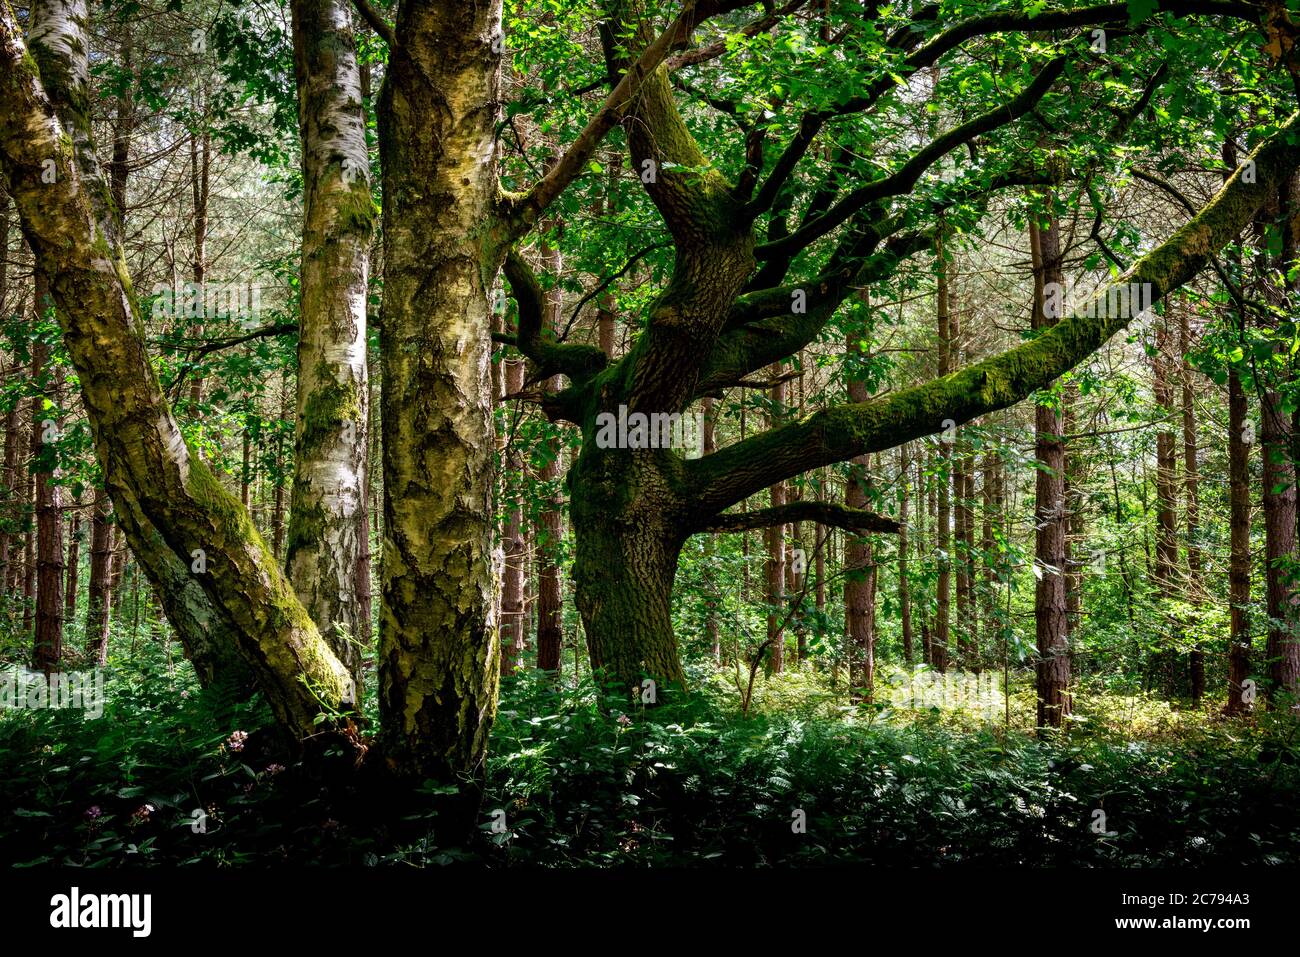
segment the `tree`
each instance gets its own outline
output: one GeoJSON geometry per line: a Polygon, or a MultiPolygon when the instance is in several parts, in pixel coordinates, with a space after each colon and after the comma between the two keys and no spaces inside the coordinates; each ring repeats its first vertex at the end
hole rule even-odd
{"type": "Polygon", "coordinates": [[[370,645],[370,610],[360,599],[358,569],[369,533],[366,505],[368,414],[367,320],[369,251],[376,214],[371,194],[364,105],[349,3],[344,0],[296,0],[291,4],[302,148],[304,208],[301,260],[295,465],[285,565],[297,596],[329,645],[357,681],[363,652],[370,645]]]}
{"type": "MultiPolygon", "coordinates": [[[[61,508],[61,490],[57,482],[57,445],[60,422],[57,412],[62,374],[50,361],[50,345],[39,336],[33,345],[31,378],[41,389],[31,407],[31,446],[30,451],[35,489],[34,505],[36,528],[36,599],[33,666],[47,674],[60,670],[63,646],[63,597],[65,566],[61,508]]],[[[36,285],[37,315],[42,317],[49,301],[48,280],[38,275],[36,285]]]]}
{"type": "MultiPolygon", "coordinates": [[[[584,442],[568,477],[576,543],[575,586],[593,663],[632,685],[646,673],[668,682],[683,680],[669,614],[672,583],[682,544],[690,535],[726,527],[768,527],[794,520],[794,506],[728,512],[757,491],[821,466],[889,448],[1014,403],[1072,368],[1128,321],[1074,314],[1028,343],[947,376],[874,402],[825,409],[726,447],[695,462],[660,448],[601,448],[596,441],[599,417],[622,408],[651,415],[678,414],[719,389],[795,353],[819,334],[851,289],[890,272],[902,258],[933,245],[934,201],[927,195],[905,205],[924,172],[953,150],[1043,108],[1069,57],[1060,55],[1022,64],[1020,92],[942,134],[885,174],[864,172],[868,182],[843,192],[838,177],[802,176],[813,185],[803,218],[796,223],[784,198],[823,126],[869,113],[894,86],[894,78],[867,79],[803,116],[781,146],[769,152],[768,128],[752,129],[746,159],[730,177],[701,151],[673,94],[675,70],[707,64],[708,56],[678,58],[647,75],[625,127],[630,159],[674,244],[673,272],[646,313],[645,327],[626,355],[613,362],[581,345],[541,340],[526,330],[539,328],[532,280],[522,262],[510,277],[524,318],[517,344],[536,367],[535,379],[563,372],[570,385],[540,400],[548,416],[579,426],[584,442]]],[[[1265,188],[1293,162],[1289,147],[1275,140],[1252,155],[1254,184],[1237,177],[1199,216],[1122,274],[1121,284],[1147,283],[1156,302],[1194,275],[1263,200],[1265,188]]],[[[924,20],[880,43],[879,55],[893,54],[907,77],[967,42],[993,32],[1042,31],[1127,20],[1127,9],[1100,7],[1027,16],[999,12],[930,33],[924,20]]],[[[1069,180],[1071,172],[1047,154],[1032,168],[1009,162],[937,202],[942,210],[1008,186],[1069,180]]],[[[632,27],[625,37],[606,34],[607,61],[613,77],[624,76],[631,52],[648,48],[653,32],[640,8],[620,5],[612,11],[632,27]]],[[[840,525],[865,519],[849,510],[833,512],[840,525]]]]}
{"type": "MultiPolygon", "coordinates": [[[[1035,533],[1035,616],[1037,655],[1037,727],[1060,727],[1071,711],[1069,688],[1071,667],[1067,594],[1067,540],[1066,467],[1062,411],[1048,399],[1035,406],[1035,455],[1037,460],[1034,523],[1035,533]]],[[[1045,225],[1030,224],[1030,238],[1035,277],[1033,325],[1039,331],[1053,329],[1060,320],[1061,309],[1052,303],[1064,288],[1059,224],[1050,205],[1053,201],[1049,194],[1045,225]]]]}

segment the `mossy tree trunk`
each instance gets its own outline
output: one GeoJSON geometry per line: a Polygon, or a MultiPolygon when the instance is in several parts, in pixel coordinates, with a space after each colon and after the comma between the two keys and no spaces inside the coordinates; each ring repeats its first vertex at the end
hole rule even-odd
{"type": "Polygon", "coordinates": [[[368,419],[367,318],[369,253],[375,215],[371,193],[364,110],[350,3],[339,0],[293,0],[292,15],[302,149],[304,199],[294,476],[285,564],[295,592],[329,644],[359,682],[363,649],[370,647],[370,611],[358,594],[358,570],[368,533],[365,499],[368,419]]]}
{"type": "MultiPolygon", "coordinates": [[[[1292,420],[1283,399],[1295,376],[1293,361],[1288,357],[1275,366],[1260,395],[1262,478],[1262,507],[1265,522],[1266,594],[1269,623],[1266,651],[1268,663],[1268,699],[1270,707],[1285,707],[1300,710],[1300,601],[1300,579],[1297,575],[1297,467],[1293,457],[1292,420]]],[[[1296,219],[1300,214],[1300,177],[1293,174],[1279,188],[1275,208],[1267,211],[1283,219],[1283,249],[1278,257],[1260,254],[1264,301],[1274,310],[1261,316],[1261,323],[1273,327],[1281,316],[1293,314],[1300,283],[1290,278],[1297,250],[1296,219]]],[[[1273,347],[1279,355],[1286,350],[1280,342],[1273,347]]],[[[1267,222],[1261,214],[1261,228],[1267,222]]]]}
{"type": "MultiPolygon", "coordinates": [[[[125,169],[116,169],[113,182],[106,185],[94,152],[88,115],[87,6],[82,0],[45,0],[33,6],[30,43],[34,66],[39,65],[42,88],[69,139],[92,217],[108,249],[115,250],[125,214],[119,205],[125,192],[125,169]]],[[[135,503],[119,508],[118,521],[131,542],[135,556],[152,581],[170,583],[159,588],[169,620],[175,629],[202,685],[210,685],[218,676],[231,692],[252,690],[252,670],[238,655],[234,622],[205,594],[190,570],[191,559],[176,553],[135,503]]]]}
{"type": "Polygon", "coordinates": [[[672,624],[672,588],[683,538],[679,530],[683,509],[661,471],[644,458],[632,463],[616,452],[612,457],[584,454],[570,472],[569,481],[572,520],[576,541],[574,576],[577,607],[583,619],[593,669],[603,669],[620,691],[642,688],[647,679],[655,683],[655,700],[669,687],[685,685],[672,624]]]}
{"type": "Polygon", "coordinates": [[[491,229],[497,198],[495,132],[501,52],[501,2],[476,4],[440,3],[402,5],[381,98],[380,137],[383,175],[385,284],[382,318],[384,533],[379,673],[382,729],[386,758],[399,773],[441,778],[479,771],[495,707],[499,654],[491,569],[492,409],[489,296],[500,260],[491,229]]]}

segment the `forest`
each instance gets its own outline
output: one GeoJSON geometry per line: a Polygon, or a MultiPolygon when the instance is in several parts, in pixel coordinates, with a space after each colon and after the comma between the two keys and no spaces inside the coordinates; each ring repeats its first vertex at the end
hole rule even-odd
{"type": "Polygon", "coordinates": [[[1300,865],[1300,0],[475,0],[0,0],[0,860],[9,868],[231,868],[291,865],[487,869],[886,867],[1202,868],[1300,865]]]}

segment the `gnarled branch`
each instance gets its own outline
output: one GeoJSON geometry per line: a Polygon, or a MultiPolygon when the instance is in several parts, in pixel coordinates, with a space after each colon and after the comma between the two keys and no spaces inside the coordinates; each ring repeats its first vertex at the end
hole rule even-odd
{"type": "Polygon", "coordinates": [[[537,366],[531,377],[535,381],[562,374],[575,381],[585,381],[602,369],[607,364],[607,357],[599,348],[580,344],[560,344],[543,337],[543,292],[535,275],[521,255],[515,250],[511,250],[504,263],[504,272],[518,306],[518,329],[515,337],[494,335],[494,340],[511,343],[537,366]]]}

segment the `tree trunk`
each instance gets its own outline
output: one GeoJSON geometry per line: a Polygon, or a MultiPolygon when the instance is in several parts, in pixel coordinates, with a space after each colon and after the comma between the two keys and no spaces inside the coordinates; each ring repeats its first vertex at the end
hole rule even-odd
{"type": "MultiPolygon", "coordinates": [[[[192,280],[202,302],[207,300],[204,291],[207,272],[206,246],[208,229],[208,208],[210,196],[211,152],[211,133],[206,127],[208,120],[205,114],[204,91],[199,90],[192,105],[199,122],[204,125],[203,133],[191,132],[188,139],[190,162],[191,189],[193,208],[193,247],[192,280]]],[[[204,377],[201,369],[195,371],[191,380],[189,401],[192,415],[198,415],[204,392],[204,377]]],[[[201,339],[204,334],[204,325],[201,321],[192,331],[195,338],[201,339]]]]}
{"type": "MultiPolygon", "coordinates": [[[[1174,576],[1178,561],[1176,506],[1176,454],[1174,428],[1168,420],[1174,409],[1171,370],[1169,333],[1166,315],[1155,318],[1155,351],[1152,357],[1153,391],[1160,419],[1157,428],[1156,459],[1156,506],[1157,532],[1153,578],[1157,593],[1166,603],[1176,598],[1174,576]]],[[[1173,693],[1173,663],[1177,655],[1172,647],[1164,647],[1155,655],[1160,667],[1153,667],[1153,671],[1163,673],[1169,693],[1173,693]]],[[[1161,643],[1168,645],[1177,626],[1172,619],[1165,619],[1168,633],[1161,643]]]]}
{"type": "MultiPolygon", "coordinates": [[[[14,395],[5,416],[3,477],[5,493],[0,513],[0,599],[7,598],[10,592],[12,528],[16,518],[17,485],[16,462],[17,446],[21,425],[18,405],[20,400],[14,395]]],[[[4,185],[0,182],[0,317],[8,316],[8,272],[10,237],[10,222],[9,197],[4,185]]],[[[9,386],[9,379],[20,372],[19,364],[17,360],[6,372],[4,385],[9,386]]]]}
{"type": "MultiPolygon", "coordinates": [[[[936,456],[923,445],[921,455],[917,463],[917,558],[924,580],[929,577],[929,570],[936,568],[936,560],[934,538],[935,517],[937,512],[937,499],[936,488],[931,473],[936,456]]],[[[922,603],[919,616],[921,636],[922,663],[933,668],[933,655],[934,599],[937,593],[925,588],[922,594],[922,603]]]]}
{"type": "MultiPolygon", "coordinates": [[[[950,485],[952,474],[952,453],[955,433],[946,429],[940,439],[937,476],[936,531],[936,557],[939,564],[936,588],[936,618],[931,641],[931,664],[940,672],[946,671],[949,663],[951,574],[952,562],[952,515],[950,485]]],[[[936,239],[938,350],[938,376],[943,377],[952,372],[952,344],[950,299],[948,281],[948,265],[945,255],[942,235],[936,239]]]]}
{"type": "Polygon", "coordinates": [[[398,773],[443,779],[459,774],[480,775],[495,707],[499,668],[491,566],[493,421],[490,382],[490,291],[502,256],[481,231],[494,215],[498,191],[495,139],[500,67],[501,1],[402,5],[395,30],[402,40],[391,52],[379,110],[383,184],[384,289],[382,323],[384,551],[379,661],[380,709],[385,756],[398,773]]]}
{"type": "MultiPolygon", "coordinates": [[[[558,673],[562,666],[563,629],[562,624],[562,586],[559,562],[564,532],[564,513],[559,488],[563,473],[563,445],[557,438],[548,442],[547,461],[537,477],[546,487],[547,506],[542,510],[535,548],[537,568],[537,667],[545,671],[558,673]]],[[[558,337],[561,331],[560,327],[563,298],[559,281],[563,267],[562,255],[558,246],[553,247],[544,241],[541,250],[542,260],[555,279],[545,296],[542,327],[558,337]]],[[[559,391],[560,377],[553,377],[546,385],[551,391],[559,391]]],[[[550,220],[550,228],[557,230],[562,228],[558,220],[550,220]]],[[[546,166],[548,173],[553,166],[553,162],[546,166]]]]}
{"type": "Polygon", "coordinates": [[[900,528],[897,547],[898,563],[898,597],[900,612],[901,636],[905,662],[910,668],[915,662],[910,581],[909,576],[909,535],[908,530],[910,495],[910,471],[909,446],[904,445],[899,447],[899,516],[900,528]]]}
{"type": "MultiPolygon", "coordinates": [[[[59,669],[61,664],[63,632],[63,595],[65,564],[63,540],[60,487],[56,483],[60,420],[56,411],[60,406],[61,367],[50,362],[50,348],[39,333],[32,345],[32,381],[38,385],[37,400],[32,405],[31,446],[30,450],[35,487],[36,560],[36,598],[33,667],[48,674],[59,669]]],[[[43,317],[51,302],[46,280],[38,273],[35,298],[38,317],[43,317]]]]}
{"type": "Polygon", "coordinates": [[[816,576],[815,589],[816,626],[819,648],[823,647],[822,642],[825,636],[825,622],[827,597],[826,574],[828,557],[826,553],[830,545],[829,527],[820,523],[815,523],[815,572],[816,576]]]}
{"type": "MultiPolygon", "coordinates": [[[[1200,545],[1198,440],[1195,407],[1194,384],[1191,364],[1188,357],[1192,347],[1189,310],[1186,303],[1182,302],[1179,309],[1179,342],[1181,382],[1183,456],[1184,476],[1186,544],[1189,601],[1199,605],[1205,600],[1203,581],[1203,559],[1200,545]]],[[[1190,650],[1189,671],[1193,707],[1199,707],[1205,688],[1204,650],[1198,644],[1190,650]]]]}
{"type": "Polygon", "coordinates": [[[986,654],[1000,643],[996,604],[998,569],[999,562],[994,556],[999,554],[999,542],[996,533],[1001,533],[1002,495],[1000,484],[1000,455],[990,448],[983,457],[981,549],[983,553],[983,586],[984,592],[981,609],[982,629],[986,654]]]}
{"type": "Polygon", "coordinates": [[[357,576],[366,530],[366,480],[368,423],[367,311],[369,252],[376,211],[371,196],[364,109],[350,4],[344,0],[293,0],[292,13],[302,152],[304,202],[294,475],[285,563],[296,594],[332,649],[358,682],[370,635],[370,616],[359,597],[357,576]]]}
{"type": "MultiPolygon", "coordinates": [[[[36,538],[34,520],[35,498],[35,477],[30,474],[24,484],[26,488],[25,500],[29,507],[24,523],[24,543],[22,572],[23,580],[23,635],[32,634],[36,597],[36,538]]],[[[36,441],[35,431],[29,427],[27,431],[29,438],[29,444],[36,441]]],[[[27,402],[29,416],[35,402],[27,402]]]]}
{"type": "MultiPolygon", "coordinates": [[[[1035,612],[1037,652],[1037,728],[1060,727],[1070,711],[1070,664],[1066,575],[1065,463],[1060,412],[1043,403],[1035,406],[1036,450],[1035,555],[1039,573],[1035,589],[1035,612]]],[[[1034,328],[1050,328],[1060,317],[1045,307],[1045,289],[1050,284],[1063,285],[1058,221],[1051,215],[1042,229],[1031,218],[1030,235],[1035,277],[1034,328]]]]}
{"type": "MultiPolygon", "coordinates": [[[[503,533],[503,563],[501,597],[501,674],[511,675],[518,666],[526,646],[527,634],[524,588],[527,545],[524,535],[522,509],[517,490],[523,485],[525,462],[517,447],[512,443],[505,449],[507,478],[516,488],[509,501],[503,533]]],[[[520,358],[503,360],[504,395],[512,395],[522,390],[524,384],[525,364],[520,358]]],[[[505,439],[511,439],[508,430],[505,439]]]]}
{"type": "MultiPolygon", "coordinates": [[[[285,527],[285,474],[286,465],[282,430],[277,428],[274,441],[275,447],[274,482],[272,522],[272,549],[277,562],[283,563],[283,554],[285,527]]],[[[289,416],[288,391],[282,375],[279,392],[280,403],[279,418],[281,423],[286,422],[289,416]]]]}
{"type": "MultiPolygon", "coordinates": [[[[1265,566],[1269,611],[1269,639],[1265,654],[1269,662],[1269,706],[1276,706],[1284,699],[1291,708],[1300,709],[1300,701],[1294,701],[1300,685],[1300,582],[1296,576],[1296,464],[1291,457],[1291,417],[1284,407],[1283,395],[1295,378],[1290,356],[1286,356],[1282,370],[1272,375],[1260,398],[1260,427],[1264,467],[1264,528],[1265,566]]],[[[1284,223],[1282,254],[1276,264],[1265,255],[1265,299],[1287,315],[1295,308],[1297,283],[1290,278],[1297,252],[1294,217],[1300,214],[1300,177],[1292,173],[1277,196],[1284,223]],[[1273,270],[1282,270],[1282,282],[1273,281],[1273,270]]],[[[1274,350],[1285,355],[1281,343],[1274,350]]]]}
{"type": "MultiPolygon", "coordinates": [[[[873,700],[875,661],[875,570],[874,543],[869,537],[846,532],[844,569],[845,573],[844,595],[846,630],[849,658],[850,701],[873,700]]],[[[862,455],[852,460],[844,498],[845,507],[861,509],[867,507],[870,457],[862,455]]],[[[870,392],[860,377],[852,376],[847,381],[848,400],[852,403],[867,402],[870,392]]],[[[861,354],[862,335],[851,332],[846,343],[849,353],[861,354]]]]}
{"type": "Polygon", "coordinates": [[[81,517],[79,511],[74,510],[71,515],[69,527],[66,567],[66,582],[64,592],[64,623],[70,623],[75,621],[79,587],[80,546],[81,542],[81,517]]]}
{"type": "Polygon", "coordinates": [[[660,527],[642,527],[630,535],[625,525],[608,523],[598,495],[582,495],[583,470],[580,459],[570,480],[571,517],[576,541],[574,576],[577,587],[577,604],[587,632],[593,669],[604,669],[621,693],[623,689],[642,689],[644,679],[655,681],[656,697],[670,684],[685,686],[685,676],[680,664],[671,619],[672,588],[681,542],[670,525],[647,515],[647,519],[660,527]]]}
{"type": "MultiPolygon", "coordinates": [[[[956,643],[961,665],[965,670],[976,667],[976,637],[973,599],[973,480],[970,444],[959,430],[951,449],[951,467],[953,494],[953,545],[950,562],[955,563],[956,623],[956,643]]],[[[952,308],[953,296],[949,287],[947,294],[949,300],[947,366],[950,372],[964,363],[960,310],[952,308]]]]}
{"type": "MultiPolygon", "coordinates": [[[[780,523],[767,527],[765,534],[767,556],[765,565],[767,617],[768,660],[771,673],[778,674],[784,671],[784,648],[786,635],[782,629],[786,613],[785,603],[786,591],[785,525],[780,523]]],[[[783,419],[786,400],[786,384],[782,377],[785,370],[780,362],[770,368],[775,381],[770,392],[772,411],[769,417],[769,428],[776,428],[783,419]]],[[[787,503],[787,489],[785,483],[775,483],[769,490],[770,505],[775,508],[787,503]]]]}
{"type": "Polygon", "coordinates": [[[111,606],[111,504],[107,495],[101,488],[95,492],[95,499],[91,521],[91,554],[88,593],[88,605],[85,630],[85,642],[88,654],[98,661],[104,660],[108,638],[111,606]]]}
{"type": "MultiPolygon", "coordinates": [[[[717,549],[717,534],[708,534],[705,546],[705,555],[708,595],[707,599],[706,638],[709,643],[712,657],[715,663],[721,665],[722,655],[718,609],[721,598],[720,590],[717,584],[718,573],[714,561],[717,549]]],[[[702,451],[705,456],[717,451],[715,424],[716,402],[714,398],[706,398],[703,403],[703,432],[702,451]]],[[[800,661],[804,653],[801,649],[800,661]]]]}
{"type": "MultiPolygon", "coordinates": [[[[19,448],[27,433],[23,426],[22,399],[15,396],[5,417],[4,460],[4,478],[6,493],[0,533],[0,596],[10,597],[15,591],[21,564],[17,559],[19,552],[19,538],[10,529],[20,528],[24,515],[27,483],[25,473],[20,476],[18,461],[19,448]]],[[[10,371],[10,376],[23,375],[22,367],[16,363],[10,371]]]]}

